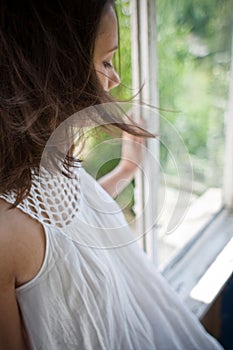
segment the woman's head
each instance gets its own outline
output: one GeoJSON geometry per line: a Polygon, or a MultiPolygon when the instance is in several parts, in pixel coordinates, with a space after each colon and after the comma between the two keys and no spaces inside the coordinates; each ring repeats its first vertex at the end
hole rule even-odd
{"type": "Polygon", "coordinates": [[[1,75],[0,89],[0,191],[22,188],[22,192],[29,187],[30,180],[29,176],[31,167],[38,167],[43,149],[50,135],[59,124],[68,117],[79,110],[94,104],[111,100],[102,81],[106,81],[105,72],[100,68],[99,61],[101,57],[99,46],[102,37],[106,37],[106,18],[112,20],[116,29],[116,20],[113,9],[114,5],[114,0],[71,0],[35,1],[27,0],[22,2],[8,1],[1,1],[0,8],[0,71],[1,75]],[[94,53],[98,73],[94,70],[94,53]]]}
{"type": "MultiPolygon", "coordinates": [[[[20,1],[5,0],[0,2],[0,72],[1,76],[0,85],[0,193],[12,190],[17,191],[19,201],[24,193],[30,189],[31,181],[31,168],[38,169],[43,150],[51,134],[60,123],[79,110],[103,102],[112,101],[108,91],[119,83],[119,78],[112,65],[112,58],[118,43],[118,35],[117,20],[114,10],[114,0],[46,0],[34,1],[30,0],[20,1]]],[[[103,118],[104,123],[114,123],[114,118],[105,114],[103,118]]],[[[120,123],[118,118],[118,127],[124,130],[132,130],[126,124],[120,123]]],[[[132,133],[136,133],[134,127],[132,133]]]]}

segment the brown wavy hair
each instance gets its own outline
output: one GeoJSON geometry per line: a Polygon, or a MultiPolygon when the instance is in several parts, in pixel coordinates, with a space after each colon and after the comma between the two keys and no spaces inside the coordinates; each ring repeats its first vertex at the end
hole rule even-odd
{"type": "MultiPolygon", "coordinates": [[[[108,6],[115,6],[113,0],[46,0],[34,1],[30,0],[18,1],[7,0],[0,3],[0,71],[1,75],[0,86],[0,193],[15,191],[17,196],[16,203],[19,203],[30,190],[32,178],[31,169],[38,169],[44,148],[50,136],[60,123],[76,112],[89,106],[112,101],[110,95],[104,91],[99,82],[93,66],[93,51],[97,30],[101,17],[108,6]]],[[[116,116],[105,115],[103,117],[104,121],[115,125],[121,129],[137,135],[152,136],[118,121],[116,116]]]]}

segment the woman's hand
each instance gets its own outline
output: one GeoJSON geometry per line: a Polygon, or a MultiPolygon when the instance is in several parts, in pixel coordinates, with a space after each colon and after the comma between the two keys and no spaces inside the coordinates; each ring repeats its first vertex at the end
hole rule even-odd
{"type": "Polygon", "coordinates": [[[144,138],[130,134],[124,131],[122,137],[122,144],[121,159],[118,166],[122,169],[122,174],[127,173],[132,173],[132,176],[133,175],[140,165],[142,161],[143,157],[144,142],[144,138]]]}

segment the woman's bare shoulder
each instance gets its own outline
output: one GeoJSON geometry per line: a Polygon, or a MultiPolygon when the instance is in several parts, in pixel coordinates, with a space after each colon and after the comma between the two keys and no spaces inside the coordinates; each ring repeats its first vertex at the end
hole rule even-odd
{"type": "Polygon", "coordinates": [[[16,286],[19,286],[29,281],[34,277],[39,270],[44,258],[45,250],[45,236],[43,228],[41,224],[17,208],[11,208],[11,205],[4,200],[0,198],[0,263],[6,274],[15,276],[16,286]]]}
{"type": "Polygon", "coordinates": [[[37,223],[36,221],[26,214],[21,210],[17,208],[12,207],[9,203],[2,199],[0,199],[0,239],[4,237],[8,237],[12,239],[17,238],[17,241],[21,241],[27,236],[28,230],[36,229],[37,223]]]}

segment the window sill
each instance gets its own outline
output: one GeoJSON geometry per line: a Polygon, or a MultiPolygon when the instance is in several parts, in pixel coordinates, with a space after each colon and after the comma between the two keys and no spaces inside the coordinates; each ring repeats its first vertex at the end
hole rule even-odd
{"type": "Polygon", "coordinates": [[[166,266],[167,262],[173,260],[173,257],[177,257],[177,252],[179,256],[179,253],[184,247],[186,252],[188,245],[192,245],[199,235],[203,233],[203,228],[207,227],[211,221],[215,218],[216,214],[221,211],[222,205],[222,192],[220,188],[209,188],[202,196],[198,197],[193,196],[190,207],[187,210],[186,215],[174,231],[166,235],[166,223],[169,222],[171,213],[173,213],[176,202],[179,195],[179,191],[169,188],[166,188],[167,194],[167,199],[166,208],[158,223],[159,230],[158,231],[158,244],[159,242],[158,257],[159,265],[162,271],[164,266],[166,266]],[[161,233],[163,228],[165,228],[165,234],[161,233]]]}
{"type": "Polygon", "coordinates": [[[219,294],[233,271],[233,261],[231,253],[233,249],[233,215],[231,215],[223,208],[200,235],[198,235],[198,239],[191,244],[184,247],[177,257],[176,255],[169,264],[163,269],[162,273],[179,295],[191,311],[200,319],[204,316],[213,302],[219,294]]]}

